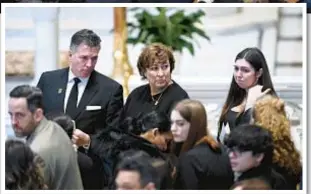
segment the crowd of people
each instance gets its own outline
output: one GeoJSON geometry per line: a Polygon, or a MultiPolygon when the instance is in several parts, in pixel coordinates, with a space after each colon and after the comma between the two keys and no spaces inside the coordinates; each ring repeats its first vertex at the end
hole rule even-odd
{"type": "Polygon", "coordinates": [[[112,79],[96,71],[95,68],[101,47],[101,38],[90,29],[83,29],[76,32],[71,38],[69,52],[69,67],[42,73],[37,86],[23,85],[16,86],[9,94],[8,110],[14,132],[17,137],[25,137],[25,142],[14,139],[7,139],[5,146],[5,181],[6,189],[16,190],[43,189],[63,190],[142,189],[173,190],[247,190],[252,189],[293,190],[302,188],[302,162],[301,155],[291,137],[290,121],[286,114],[284,101],[278,97],[273,85],[265,57],[258,48],[247,48],[238,53],[234,61],[232,81],[219,120],[217,139],[211,136],[207,120],[208,116],[204,106],[200,101],[191,98],[187,93],[171,76],[175,66],[175,59],[170,48],[158,42],[145,46],[138,59],[137,66],[139,73],[148,83],[133,90],[124,103],[122,86],[112,79]]]}

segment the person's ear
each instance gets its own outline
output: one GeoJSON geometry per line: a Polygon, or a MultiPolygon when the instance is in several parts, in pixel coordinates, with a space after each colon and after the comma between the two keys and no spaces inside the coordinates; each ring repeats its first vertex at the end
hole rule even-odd
{"type": "Polygon", "coordinates": [[[147,70],[145,70],[147,69],[143,70],[143,74],[146,79],[147,77],[147,70]]]}
{"type": "Polygon", "coordinates": [[[144,190],[156,190],[155,184],[151,182],[149,182],[144,188],[144,190]]]}
{"type": "Polygon", "coordinates": [[[150,130],[149,130],[146,132],[140,135],[142,137],[149,140],[150,141],[152,141],[156,136],[157,131],[156,133],[157,128],[154,129],[150,130]]]}
{"type": "Polygon", "coordinates": [[[68,51],[68,61],[71,62],[72,60],[73,52],[72,51],[68,51]]]}
{"type": "Polygon", "coordinates": [[[258,72],[257,70],[256,76],[258,80],[262,75],[263,73],[263,69],[261,67],[258,72]]]}
{"type": "Polygon", "coordinates": [[[152,132],[153,136],[155,136],[159,135],[159,131],[158,128],[154,128],[153,130],[152,128],[152,132]]]}
{"type": "Polygon", "coordinates": [[[70,49],[68,52],[68,57],[71,58],[73,54],[73,53],[70,49]]]}
{"type": "Polygon", "coordinates": [[[43,109],[41,108],[37,108],[34,113],[34,119],[36,122],[40,122],[42,120],[43,116],[43,109]]]}
{"type": "Polygon", "coordinates": [[[257,164],[260,165],[261,164],[264,157],[264,154],[262,153],[258,154],[255,155],[257,164]]]}

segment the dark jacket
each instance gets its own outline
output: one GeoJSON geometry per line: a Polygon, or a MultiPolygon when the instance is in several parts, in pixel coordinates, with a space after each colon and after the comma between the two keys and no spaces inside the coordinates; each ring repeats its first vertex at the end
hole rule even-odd
{"type": "MultiPolygon", "coordinates": [[[[166,154],[162,152],[154,145],[150,142],[144,139],[139,136],[134,135],[121,129],[116,129],[112,127],[108,127],[96,138],[97,144],[96,142],[97,147],[93,149],[94,153],[100,158],[102,163],[104,176],[104,183],[105,189],[114,189],[114,185],[115,173],[116,167],[120,160],[120,154],[125,151],[132,150],[140,150],[144,151],[148,154],[153,158],[162,160],[167,162],[167,170],[172,172],[172,167],[170,163],[166,154]]],[[[161,184],[164,189],[169,189],[169,177],[162,177],[170,174],[164,171],[160,173],[162,182],[161,184]]]]}
{"type": "MultiPolygon", "coordinates": [[[[76,111],[75,115],[69,115],[76,123],[77,128],[90,135],[91,141],[90,149],[87,152],[82,146],[78,149],[93,159],[93,170],[94,174],[92,174],[94,185],[98,185],[93,189],[101,189],[100,180],[103,178],[99,176],[99,169],[101,168],[97,157],[92,154],[92,149],[95,145],[96,141],[93,141],[93,136],[100,133],[100,129],[104,128],[109,125],[112,125],[118,122],[120,113],[121,113],[123,106],[123,89],[121,85],[107,76],[103,75],[96,71],[93,71],[89,79],[76,111]],[[101,108],[97,110],[88,110],[87,106],[96,106],[101,108]]],[[[37,87],[41,89],[43,94],[43,105],[45,114],[60,113],[64,113],[64,100],[67,87],[69,68],[62,68],[64,69],[55,70],[42,73],[37,85],[37,87]]]]}
{"type": "MultiPolygon", "coordinates": [[[[99,133],[101,128],[102,129],[109,125],[113,125],[118,123],[120,114],[123,108],[123,89],[120,84],[108,77],[96,71],[93,71],[89,78],[87,85],[81,98],[76,111],[74,115],[69,115],[72,119],[76,121],[76,127],[89,135],[93,135],[99,133]],[[86,106],[96,106],[100,109],[92,110],[88,110],[86,106]]],[[[69,67],[63,69],[46,72],[42,74],[37,85],[42,90],[43,96],[43,105],[45,114],[64,112],[64,100],[67,87],[69,67]]]]}
{"type": "Polygon", "coordinates": [[[228,190],[234,182],[234,175],[231,169],[230,161],[228,155],[223,146],[222,145],[218,151],[212,149],[207,143],[202,143],[187,152],[180,155],[177,170],[176,180],[174,184],[174,188],[180,190],[228,190]]]}
{"type": "Polygon", "coordinates": [[[288,185],[288,190],[295,190],[297,189],[297,185],[301,182],[302,173],[294,174],[290,172],[291,171],[287,169],[276,164],[273,165],[274,170],[284,177],[288,185]]]}
{"type": "Polygon", "coordinates": [[[270,167],[258,166],[260,167],[253,168],[243,173],[238,177],[237,181],[240,181],[249,179],[254,178],[258,178],[263,180],[267,182],[271,186],[273,190],[288,190],[289,188],[286,181],[282,175],[278,173],[271,167],[270,167]]]}

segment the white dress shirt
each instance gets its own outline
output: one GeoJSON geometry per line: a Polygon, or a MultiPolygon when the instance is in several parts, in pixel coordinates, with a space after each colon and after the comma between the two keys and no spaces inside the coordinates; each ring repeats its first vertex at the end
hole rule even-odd
{"type": "MultiPolygon", "coordinates": [[[[66,91],[64,101],[64,113],[66,110],[66,108],[69,96],[72,88],[75,82],[74,83],[74,79],[76,76],[72,73],[71,68],[69,68],[68,77],[68,79],[66,91]]],[[[81,81],[78,85],[78,90],[77,107],[83,94],[89,79],[89,77],[85,78],[78,77],[81,81]]]]}

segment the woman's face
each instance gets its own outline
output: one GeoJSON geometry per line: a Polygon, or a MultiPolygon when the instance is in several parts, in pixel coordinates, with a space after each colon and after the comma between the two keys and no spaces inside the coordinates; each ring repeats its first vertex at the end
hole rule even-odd
{"type": "Polygon", "coordinates": [[[235,81],[238,85],[240,88],[245,89],[251,88],[253,86],[257,84],[257,80],[258,80],[255,69],[252,67],[250,63],[249,63],[244,59],[238,59],[235,64],[234,67],[234,77],[235,81]]]}
{"type": "Polygon", "coordinates": [[[187,139],[190,128],[190,122],[186,121],[180,114],[179,111],[173,110],[171,113],[171,130],[174,140],[174,142],[183,142],[187,139]]]}
{"type": "Polygon", "coordinates": [[[171,78],[170,65],[168,60],[166,63],[162,64],[155,64],[146,69],[145,75],[151,87],[157,90],[161,89],[167,86],[168,86],[171,81],[171,78]]]}

